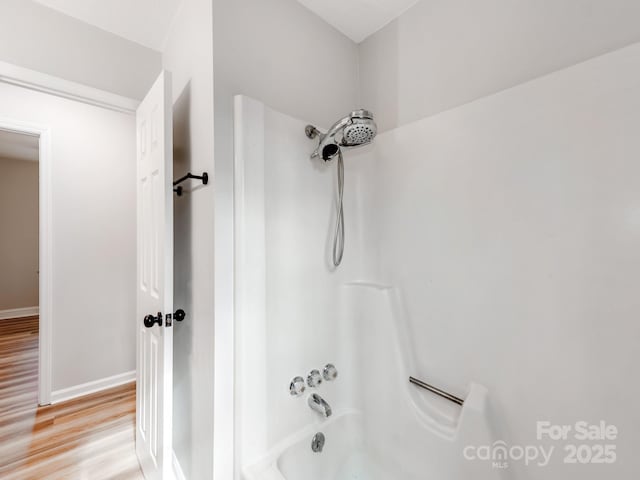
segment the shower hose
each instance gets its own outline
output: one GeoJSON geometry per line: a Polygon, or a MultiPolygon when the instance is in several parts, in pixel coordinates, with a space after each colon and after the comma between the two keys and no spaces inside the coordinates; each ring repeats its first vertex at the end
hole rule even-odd
{"type": "Polygon", "coordinates": [[[335,267],[339,266],[342,260],[344,249],[345,236],[344,227],[343,198],[344,186],[344,169],[342,152],[339,148],[338,153],[337,175],[338,179],[338,205],[336,222],[333,245],[333,263],[335,267]]]}

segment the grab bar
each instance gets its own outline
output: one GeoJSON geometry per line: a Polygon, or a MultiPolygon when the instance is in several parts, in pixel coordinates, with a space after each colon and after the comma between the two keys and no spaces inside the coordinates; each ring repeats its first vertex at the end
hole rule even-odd
{"type": "Polygon", "coordinates": [[[464,402],[464,400],[449,393],[435,387],[415,378],[410,376],[409,379],[410,383],[429,391],[450,401],[462,406],[464,402]]]}

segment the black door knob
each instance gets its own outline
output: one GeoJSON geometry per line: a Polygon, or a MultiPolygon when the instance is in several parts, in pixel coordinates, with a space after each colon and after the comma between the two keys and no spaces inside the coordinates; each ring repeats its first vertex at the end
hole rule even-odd
{"type": "Polygon", "coordinates": [[[144,323],[145,327],[149,328],[153,327],[156,322],[159,326],[162,326],[162,313],[158,311],[157,317],[156,317],[152,315],[146,315],[144,318],[144,323]]]}
{"type": "Polygon", "coordinates": [[[183,321],[186,315],[185,311],[183,309],[179,309],[175,311],[173,319],[179,322],[183,321]]]}

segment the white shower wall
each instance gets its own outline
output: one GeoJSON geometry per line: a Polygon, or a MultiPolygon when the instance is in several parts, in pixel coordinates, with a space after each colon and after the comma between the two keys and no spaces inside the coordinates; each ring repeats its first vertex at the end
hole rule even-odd
{"type": "Polygon", "coordinates": [[[236,466],[239,471],[261,459],[307,425],[321,425],[303,398],[289,396],[288,381],[332,361],[340,371],[339,379],[317,391],[339,412],[354,408],[364,411],[365,441],[382,462],[414,471],[405,478],[420,478],[421,472],[453,480],[473,478],[530,479],[571,479],[630,478],[640,467],[633,449],[640,437],[640,416],[633,406],[640,389],[632,381],[636,346],[640,340],[638,284],[640,280],[640,203],[638,192],[640,144],[636,126],[640,123],[640,45],[634,45],[474,102],[378,135],[373,146],[345,152],[346,249],[343,265],[334,273],[328,266],[335,209],[335,164],[308,160],[314,144],[303,135],[305,123],[244,97],[236,97],[235,137],[236,345],[236,466]],[[564,464],[566,443],[596,444],[605,442],[554,442],[536,439],[536,421],[571,425],[580,420],[594,424],[603,421],[618,428],[615,464],[564,464]],[[467,465],[462,449],[470,442],[498,442],[556,448],[547,467],[512,461],[504,471],[467,465]],[[463,397],[482,397],[480,384],[488,386],[487,407],[470,407],[466,425],[455,406],[406,386],[407,372],[463,397]],[[411,395],[419,409],[440,418],[433,429],[412,428],[421,415],[411,411],[411,395]],[[368,283],[393,287],[397,306],[384,303],[392,290],[366,288],[368,283]],[[402,444],[423,446],[424,456],[407,453],[402,444]]]}
{"type": "Polygon", "coordinates": [[[372,167],[377,177],[375,206],[368,206],[371,235],[378,242],[382,281],[401,288],[409,318],[409,330],[417,356],[417,375],[461,396],[471,380],[486,384],[495,437],[513,445],[556,445],[550,467],[525,466],[512,461],[504,478],[557,479],[629,478],[640,470],[640,460],[632,449],[640,440],[640,415],[635,405],[640,389],[634,379],[640,335],[638,286],[640,282],[640,135],[640,45],[635,45],[377,136],[372,167]],[[552,442],[536,440],[536,421],[546,421],[563,425],[582,420],[595,424],[602,420],[619,428],[617,442],[552,442]],[[618,461],[609,465],[563,464],[565,443],[614,443],[618,461]]]}
{"type": "Polygon", "coordinates": [[[321,370],[328,363],[334,363],[340,372],[336,382],[325,382],[318,391],[331,405],[335,413],[353,405],[357,378],[354,346],[358,341],[355,324],[348,319],[344,283],[359,278],[364,256],[360,199],[365,197],[360,179],[369,159],[365,151],[349,157],[345,164],[345,197],[346,245],[343,263],[334,273],[329,263],[333,228],[335,222],[336,164],[309,158],[315,144],[304,136],[305,122],[277,112],[248,97],[238,96],[235,103],[235,139],[236,337],[236,382],[237,460],[240,466],[250,465],[263,456],[281,440],[320,418],[307,406],[306,397],[293,398],[289,393],[289,382],[297,375],[305,377],[313,369],[321,370]]]}

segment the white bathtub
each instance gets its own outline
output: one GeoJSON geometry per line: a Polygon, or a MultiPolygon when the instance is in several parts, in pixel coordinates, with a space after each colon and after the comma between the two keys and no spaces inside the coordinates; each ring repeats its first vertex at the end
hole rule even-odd
{"type": "Polygon", "coordinates": [[[311,440],[315,432],[306,438],[302,438],[281,453],[276,463],[278,469],[285,479],[348,480],[367,480],[371,478],[367,468],[368,463],[364,449],[362,434],[362,415],[357,413],[342,414],[331,421],[323,423],[318,430],[324,434],[326,439],[323,451],[318,453],[313,452],[311,448],[311,440]]]}
{"type": "Polygon", "coordinates": [[[344,411],[325,421],[320,421],[308,426],[275,446],[265,458],[243,471],[243,480],[466,480],[494,480],[510,478],[508,474],[486,463],[465,461],[461,455],[465,444],[485,444],[490,440],[482,433],[486,430],[484,410],[486,389],[473,384],[460,415],[460,422],[451,438],[445,438],[441,431],[435,430],[424,424],[411,408],[396,410],[390,415],[379,414],[389,410],[377,409],[375,413],[364,414],[357,410],[344,411]],[[325,444],[322,453],[312,452],[312,440],[317,431],[325,434],[325,444]]]}
{"type": "MultiPolygon", "coordinates": [[[[308,422],[276,444],[264,443],[266,452],[262,460],[248,462],[242,470],[244,480],[506,480],[510,473],[492,467],[491,463],[466,460],[462,454],[467,445],[490,445],[495,441],[486,407],[487,389],[472,382],[463,394],[465,401],[461,407],[408,383],[409,372],[417,370],[410,360],[409,342],[398,333],[403,320],[398,298],[393,289],[355,285],[351,287],[350,296],[362,311],[360,319],[368,323],[360,328],[363,333],[358,346],[365,351],[387,353],[366,356],[361,363],[343,368],[340,380],[322,386],[322,394],[334,407],[334,417],[324,421],[306,406],[306,397],[295,399],[282,395],[280,402],[289,405],[292,417],[301,412],[308,422]],[[312,439],[317,432],[322,432],[326,438],[323,453],[314,453],[311,447],[312,439]],[[343,390],[356,386],[357,394],[334,401],[343,390]],[[381,350],[378,346],[395,343],[398,347],[381,350]]],[[[272,430],[279,424],[272,418],[272,430]]]]}
{"type": "Polygon", "coordinates": [[[350,411],[336,416],[323,422],[310,426],[276,447],[268,458],[248,469],[243,476],[247,480],[386,480],[391,477],[384,476],[380,468],[367,452],[363,436],[363,415],[356,411],[350,411]],[[312,439],[317,432],[322,432],[325,436],[325,444],[322,452],[314,453],[311,447],[312,439]]]}

